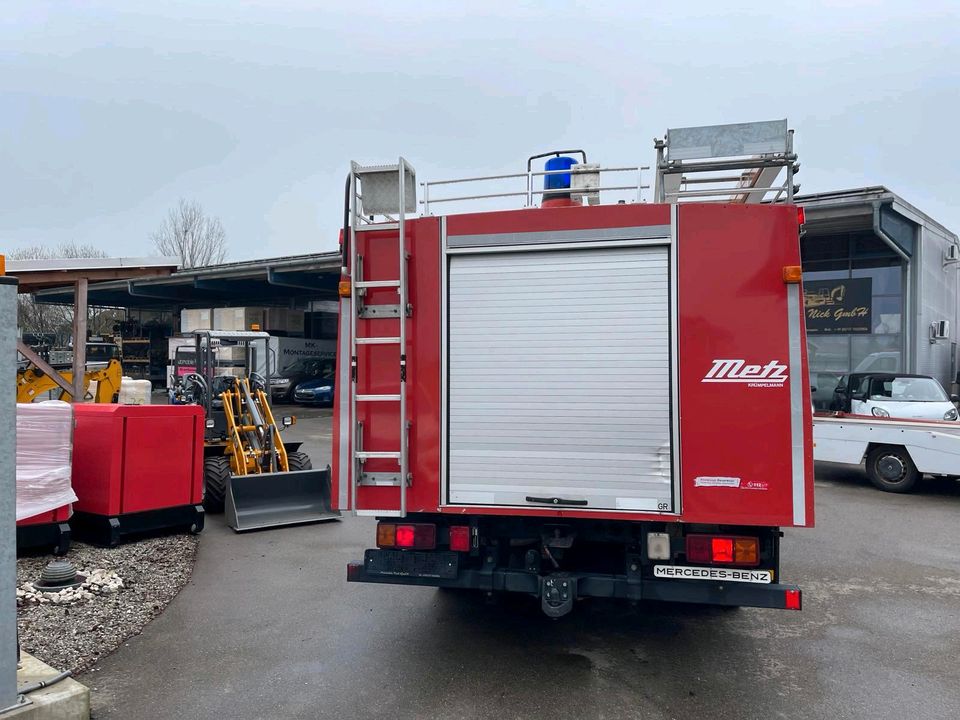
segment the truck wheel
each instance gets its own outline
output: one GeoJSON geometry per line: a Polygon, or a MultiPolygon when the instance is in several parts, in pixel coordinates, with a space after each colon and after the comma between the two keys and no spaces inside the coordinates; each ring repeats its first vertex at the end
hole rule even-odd
{"type": "Polygon", "coordinates": [[[300,452],[293,452],[288,454],[288,465],[290,471],[308,470],[312,469],[312,461],[306,453],[300,452]]]}
{"type": "Polygon", "coordinates": [[[203,505],[207,512],[216,513],[222,513],[224,509],[225,494],[231,471],[229,458],[225,456],[207,457],[204,462],[204,485],[205,489],[203,505]]]}
{"type": "Polygon", "coordinates": [[[866,467],[868,476],[873,484],[879,489],[889,492],[903,493],[911,491],[919,478],[919,474],[908,453],[902,446],[882,446],[873,449],[867,456],[866,467]]]}

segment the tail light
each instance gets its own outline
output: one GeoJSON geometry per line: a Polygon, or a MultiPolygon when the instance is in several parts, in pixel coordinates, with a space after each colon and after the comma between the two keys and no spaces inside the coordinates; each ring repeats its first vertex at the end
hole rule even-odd
{"type": "Polygon", "coordinates": [[[694,534],[686,536],[686,555],[689,562],[708,564],[725,564],[747,566],[755,566],[759,564],[759,542],[757,537],[717,536],[694,534]]]}
{"type": "Polygon", "coordinates": [[[802,610],[802,600],[801,591],[797,589],[789,589],[785,591],[785,609],[794,610],[802,610]]]}
{"type": "Polygon", "coordinates": [[[470,537],[470,526],[450,526],[449,531],[450,549],[454,551],[465,552],[469,552],[471,548],[470,537]]]}
{"type": "Polygon", "coordinates": [[[421,549],[434,549],[436,545],[436,526],[432,524],[411,524],[379,523],[377,529],[377,545],[382,548],[389,547],[421,549]]]}

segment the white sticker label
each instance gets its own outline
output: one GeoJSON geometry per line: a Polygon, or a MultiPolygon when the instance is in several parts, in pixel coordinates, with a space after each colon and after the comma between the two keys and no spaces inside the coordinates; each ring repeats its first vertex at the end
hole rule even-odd
{"type": "Polygon", "coordinates": [[[772,573],[768,570],[759,570],[724,568],[657,565],[654,569],[654,575],[659,578],[686,579],[743,582],[768,584],[772,582],[772,573]]]}
{"type": "Polygon", "coordinates": [[[739,488],[741,483],[741,478],[735,477],[711,476],[702,476],[694,478],[695,487],[724,487],[739,488]]]}

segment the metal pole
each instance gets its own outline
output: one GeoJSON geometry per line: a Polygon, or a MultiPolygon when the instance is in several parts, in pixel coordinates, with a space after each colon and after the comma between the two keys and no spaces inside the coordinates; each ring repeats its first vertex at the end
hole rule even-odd
{"type": "Polygon", "coordinates": [[[87,307],[87,296],[88,282],[86,278],[80,278],[75,283],[75,293],[73,331],[73,381],[74,385],[73,402],[83,402],[85,394],[84,383],[86,368],[87,307]]]}
{"type": "Polygon", "coordinates": [[[16,411],[14,382],[16,355],[16,341],[17,281],[14,277],[0,276],[0,316],[9,320],[0,323],[0,365],[8,370],[0,374],[0,419],[4,432],[0,433],[0,712],[17,704],[17,638],[16,615],[16,446],[16,411]]]}

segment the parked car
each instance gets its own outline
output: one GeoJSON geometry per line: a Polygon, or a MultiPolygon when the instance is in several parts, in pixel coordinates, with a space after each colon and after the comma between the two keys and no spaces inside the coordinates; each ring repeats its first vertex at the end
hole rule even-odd
{"type": "Polygon", "coordinates": [[[929,376],[894,373],[853,373],[841,380],[835,389],[831,409],[858,415],[944,421],[957,421],[960,414],[953,402],[960,400],[957,396],[949,396],[937,380],[929,376]]]}
{"type": "Polygon", "coordinates": [[[834,395],[834,391],[841,379],[844,377],[842,373],[828,372],[810,372],[810,383],[814,408],[815,411],[827,411],[831,409],[834,395]]]}
{"type": "Polygon", "coordinates": [[[334,359],[302,358],[284,370],[271,376],[271,400],[291,403],[294,399],[294,392],[296,387],[305,381],[317,378],[332,377],[335,364],[334,359]]]}
{"type": "Polygon", "coordinates": [[[294,390],[294,399],[296,403],[305,404],[331,405],[333,401],[335,385],[335,380],[331,373],[331,377],[317,378],[300,383],[294,390]]]}

